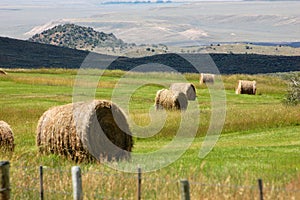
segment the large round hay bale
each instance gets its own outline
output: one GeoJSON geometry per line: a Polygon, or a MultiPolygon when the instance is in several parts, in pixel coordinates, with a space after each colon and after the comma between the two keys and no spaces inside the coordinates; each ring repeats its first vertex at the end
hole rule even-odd
{"type": "Polygon", "coordinates": [[[255,95],[256,93],[256,81],[239,80],[238,83],[238,87],[236,89],[236,94],[248,94],[255,95]]]}
{"type": "Polygon", "coordinates": [[[37,136],[36,141],[40,152],[45,153],[52,153],[62,155],[78,162],[85,161],[83,160],[91,161],[96,159],[100,161],[103,160],[113,160],[128,159],[133,146],[133,141],[126,118],[121,109],[116,105],[109,101],[103,100],[95,100],[91,102],[81,102],[54,107],[44,113],[39,120],[37,128],[37,136]]]}
{"type": "Polygon", "coordinates": [[[215,75],[213,74],[209,74],[201,73],[200,76],[200,84],[213,84],[215,80],[215,75]]]}
{"type": "Polygon", "coordinates": [[[172,85],[171,83],[170,90],[181,92],[183,92],[186,96],[188,100],[195,100],[196,96],[196,90],[194,85],[190,83],[173,83],[172,85]]]}
{"type": "Polygon", "coordinates": [[[14,149],[14,139],[13,132],[9,125],[5,122],[4,121],[0,121],[0,150],[5,151],[13,151],[14,149]]]}
{"type": "Polygon", "coordinates": [[[162,89],[162,90],[157,91],[155,99],[155,106],[156,110],[164,109],[169,110],[186,110],[188,105],[188,101],[186,95],[182,92],[174,91],[166,89],[162,89]]]}
{"type": "Polygon", "coordinates": [[[7,75],[7,73],[2,69],[0,69],[0,75],[7,75]]]}

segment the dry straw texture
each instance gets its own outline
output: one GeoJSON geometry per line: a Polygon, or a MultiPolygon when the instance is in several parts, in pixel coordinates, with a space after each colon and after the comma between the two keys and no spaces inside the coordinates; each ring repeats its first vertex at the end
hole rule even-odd
{"type": "Polygon", "coordinates": [[[156,110],[164,109],[171,110],[185,110],[187,109],[188,101],[186,96],[184,93],[176,91],[172,91],[167,89],[163,89],[156,92],[155,103],[156,110]]]}
{"type": "Polygon", "coordinates": [[[243,80],[239,80],[237,89],[236,90],[236,94],[250,94],[255,95],[256,93],[256,81],[249,81],[243,80]]]}
{"type": "Polygon", "coordinates": [[[213,74],[209,74],[201,73],[200,76],[200,84],[213,84],[215,80],[215,75],[213,74]]]}
{"type": "Polygon", "coordinates": [[[6,151],[13,151],[14,149],[14,139],[13,132],[9,125],[5,122],[4,121],[0,121],[0,149],[6,151]]]}
{"type": "Polygon", "coordinates": [[[36,140],[40,153],[53,153],[65,156],[77,162],[99,160],[97,161],[108,160],[117,160],[130,158],[130,153],[132,150],[133,142],[127,121],[124,114],[116,105],[109,101],[103,100],[95,100],[91,102],[80,102],[51,108],[42,115],[38,123],[37,130],[37,136],[36,140]]]}
{"type": "Polygon", "coordinates": [[[170,90],[175,91],[182,92],[186,95],[188,100],[195,100],[196,96],[196,90],[194,85],[190,83],[173,83],[172,85],[171,83],[170,90]]]}
{"type": "Polygon", "coordinates": [[[7,75],[7,73],[2,69],[0,69],[0,75],[7,75]]]}

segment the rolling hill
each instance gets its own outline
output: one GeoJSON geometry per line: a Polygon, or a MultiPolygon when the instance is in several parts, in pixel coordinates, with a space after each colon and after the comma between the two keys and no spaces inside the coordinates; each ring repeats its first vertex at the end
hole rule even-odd
{"type": "MultiPolygon", "coordinates": [[[[108,65],[107,69],[133,70],[132,69],[143,64],[154,63],[158,63],[172,67],[176,71],[183,73],[198,73],[191,63],[184,59],[188,56],[189,60],[199,60],[199,58],[207,59],[206,54],[176,54],[172,53],[149,56],[138,58],[119,57],[93,53],[64,47],[60,47],[52,45],[36,43],[22,40],[0,37],[0,67],[5,68],[71,68],[75,69],[80,67],[88,55],[91,58],[88,67],[97,68],[102,68],[108,65]]],[[[277,56],[250,54],[209,54],[212,59],[218,68],[221,74],[250,74],[300,71],[300,56],[277,56]]],[[[201,66],[201,72],[212,72],[212,70],[207,66],[201,66]]],[[[160,68],[147,68],[147,71],[156,71],[160,68]]]]}
{"type": "Polygon", "coordinates": [[[50,44],[58,46],[71,48],[76,49],[93,51],[97,47],[105,47],[118,48],[122,48],[128,45],[111,33],[108,34],[103,32],[99,32],[90,27],[86,27],[73,24],[66,24],[62,25],[59,25],[35,35],[28,39],[28,41],[41,43],[46,44],[50,44]]]}

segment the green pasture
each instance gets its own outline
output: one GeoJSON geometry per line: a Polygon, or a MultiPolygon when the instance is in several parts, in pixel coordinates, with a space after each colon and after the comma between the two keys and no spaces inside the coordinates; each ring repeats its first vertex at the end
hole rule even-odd
{"type": "MultiPolygon", "coordinates": [[[[130,94],[129,109],[129,115],[135,123],[141,126],[147,126],[151,121],[148,112],[153,108],[156,91],[165,87],[171,82],[176,82],[185,79],[195,85],[197,90],[197,101],[200,111],[199,127],[195,138],[188,150],[177,160],[168,166],[154,172],[146,173],[143,191],[143,199],[180,199],[178,185],[172,182],[186,177],[193,182],[211,184],[215,187],[190,186],[193,199],[204,198],[232,199],[255,199],[252,195],[256,195],[256,191],[231,189],[227,188],[221,191],[215,184],[242,185],[255,185],[258,178],[262,178],[267,188],[271,188],[267,200],[276,197],[299,197],[300,194],[287,191],[279,192],[275,188],[285,188],[297,186],[300,179],[300,106],[286,106],[282,104],[287,88],[287,82],[277,77],[265,75],[225,75],[221,77],[225,88],[226,100],[226,117],[220,138],[211,152],[204,158],[199,158],[198,154],[210,123],[211,109],[210,93],[207,87],[199,84],[199,74],[186,74],[182,75],[167,73],[140,73],[117,71],[105,71],[91,70],[83,74],[86,84],[83,89],[99,79],[96,86],[95,98],[104,99],[125,98],[132,89],[132,86],[137,88],[130,94]],[[234,90],[239,79],[257,80],[257,95],[236,95],[234,90]],[[162,179],[167,181],[164,185],[158,181],[162,179]],[[159,84],[151,83],[152,79],[157,80],[159,84]],[[147,178],[152,181],[147,182],[147,178]]],[[[72,102],[77,71],[60,69],[41,69],[37,70],[8,70],[8,76],[0,76],[0,119],[10,124],[14,132],[16,148],[13,153],[0,153],[0,160],[7,160],[11,161],[12,187],[31,185],[34,189],[38,186],[32,181],[22,181],[25,172],[18,167],[26,167],[34,169],[41,165],[60,170],[68,170],[77,163],[62,157],[54,155],[40,155],[35,144],[35,131],[39,117],[50,107],[65,104],[72,102]]],[[[126,179],[127,173],[118,172],[98,163],[78,163],[87,174],[88,181],[84,182],[84,189],[103,194],[116,198],[135,199],[135,181],[126,179]],[[101,183],[104,189],[97,191],[97,176],[89,176],[88,172],[97,172],[116,173],[121,177],[100,179],[111,183],[111,187],[101,183]],[[122,184],[127,186],[126,193],[122,184]]],[[[165,126],[157,135],[149,138],[134,138],[134,146],[133,151],[137,153],[145,153],[154,151],[169,143],[176,134],[180,120],[180,111],[169,111],[167,115],[165,126]]],[[[59,180],[59,184],[49,183],[53,187],[63,191],[71,191],[68,175],[61,175],[67,178],[59,180]]],[[[35,192],[26,193],[12,189],[15,199],[30,199],[35,197],[35,192]]],[[[26,172],[34,178],[36,172],[33,170],[26,172]]],[[[195,123],[191,118],[191,124],[195,123]]]]}

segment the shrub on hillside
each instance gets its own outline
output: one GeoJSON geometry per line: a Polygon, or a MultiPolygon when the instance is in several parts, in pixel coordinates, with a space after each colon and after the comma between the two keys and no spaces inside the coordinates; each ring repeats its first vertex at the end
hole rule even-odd
{"type": "Polygon", "coordinates": [[[288,92],[285,99],[284,98],[284,103],[288,105],[298,105],[296,104],[300,103],[300,73],[298,74],[296,74],[291,77],[290,80],[288,91],[288,92]]]}

